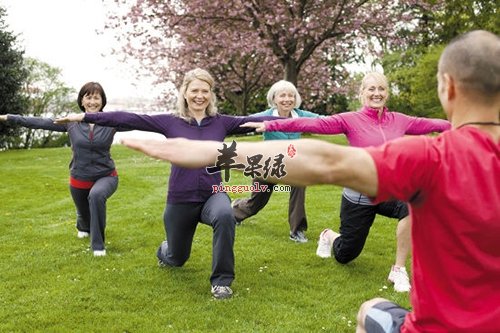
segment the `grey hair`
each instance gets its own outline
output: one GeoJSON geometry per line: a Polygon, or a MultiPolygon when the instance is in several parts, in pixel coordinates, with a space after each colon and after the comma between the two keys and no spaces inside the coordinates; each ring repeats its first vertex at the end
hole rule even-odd
{"type": "Polygon", "coordinates": [[[274,100],[276,93],[283,91],[290,91],[294,92],[295,96],[295,104],[294,108],[298,108],[301,105],[302,101],[301,97],[297,89],[294,84],[288,81],[284,80],[280,80],[280,81],[275,82],[270,88],[267,94],[267,101],[269,106],[273,108],[274,107],[276,107],[274,100]]]}

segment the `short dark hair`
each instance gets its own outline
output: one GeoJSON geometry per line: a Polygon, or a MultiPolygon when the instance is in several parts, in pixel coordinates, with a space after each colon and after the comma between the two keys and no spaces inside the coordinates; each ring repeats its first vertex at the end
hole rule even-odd
{"type": "Polygon", "coordinates": [[[99,93],[101,97],[102,101],[102,105],[100,111],[99,109],[100,113],[106,105],[107,101],[105,92],[101,85],[97,82],[89,82],[85,84],[84,84],[80,90],[78,95],[77,102],[77,103],[79,107],[82,112],[85,112],[85,109],[82,104],[82,100],[85,95],[91,95],[95,93],[99,93]]]}

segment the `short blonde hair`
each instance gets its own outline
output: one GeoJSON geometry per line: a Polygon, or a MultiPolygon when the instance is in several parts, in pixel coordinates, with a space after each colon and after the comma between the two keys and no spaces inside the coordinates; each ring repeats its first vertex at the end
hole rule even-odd
{"type": "Polygon", "coordinates": [[[295,104],[294,108],[298,108],[301,105],[302,101],[301,97],[297,89],[294,84],[288,81],[284,80],[280,80],[273,84],[270,88],[267,94],[267,100],[268,104],[271,108],[275,108],[276,107],[276,103],[274,101],[275,94],[282,91],[290,91],[294,92],[295,96],[295,104]]]}
{"type": "Polygon", "coordinates": [[[359,99],[362,105],[364,104],[363,97],[363,91],[367,88],[366,85],[366,81],[370,78],[374,78],[376,82],[386,88],[388,96],[389,96],[389,86],[387,77],[383,74],[378,72],[369,72],[363,77],[359,90],[359,99]]]}
{"type": "Polygon", "coordinates": [[[214,86],[215,82],[213,78],[208,71],[200,68],[195,68],[185,74],[182,84],[179,90],[177,102],[177,109],[175,113],[177,116],[188,121],[192,119],[191,115],[189,113],[187,102],[184,96],[190,83],[196,79],[206,82],[210,86],[211,96],[211,100],[207,107],[205,112],[207,116],[213,116],[217,114],[216,100],[216,96],[214,90],[214,86]]]}

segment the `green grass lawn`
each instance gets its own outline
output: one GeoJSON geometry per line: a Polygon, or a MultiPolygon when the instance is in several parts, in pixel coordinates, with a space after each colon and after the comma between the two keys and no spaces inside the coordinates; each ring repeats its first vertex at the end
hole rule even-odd
{"type": "MultiPolygon", "coordinates": [[[[396,294],[386,280],[389,269],[394,260],[396,221],[380,217],[375,222],[362,255],[348,265],[340,265],[332,259],[321,259],[315,255],[317,236],[326,226],[338,231],[341,188],[330,186],[315,186],[307,188],[308,244],[295,244],[288,239],[288,193],[274,193],[265,209],[238,227],[235,246],[236,264],[236,278],[232,287],[235,293],[232,299],[221,301],[211,299],[209,278],[211,267],[211,228],[200,224],[195,236],[191,257],[184,267],[171,269],[157,267],[155,252],[159,244],[164,238],[163,213],[170,166],[118,145],[111,150],[121,179],[118,190],[108,201],[108,217],[106,233],[107,257],[94,258],[89,249],[89,241],[76,238],[75,209],[68,190],[68,169],[71,153],[69,148],[0,151],[0,332],[354,332],[358,308],[363,301],[378,296],[388,298],[409,307],[408,294],[396,294]]],[[[252,180],[232,171],[230,184],[249,184],[252,180]]],[[[345,143],[344,138],[318,137],[322,139],[345,143]]],[[[257,137],[240,137],[235,140],[261,140],[257,137]]],[[[242,197],[248,194],[231,194],[231,198],[242,197]]]]}

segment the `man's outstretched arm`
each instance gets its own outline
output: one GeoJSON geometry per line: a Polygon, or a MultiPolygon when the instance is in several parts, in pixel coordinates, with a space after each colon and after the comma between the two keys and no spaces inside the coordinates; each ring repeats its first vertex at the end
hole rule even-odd
{"type": "MultiPolygon", "coordinates": [[[[262,155],[261,161],[272,160],[279,155],[284,155],[282,162],[286,175],[282,177],[273,176],[266,179],[272,182],[301,186],[320,184],[333,184],[348,187],[372,197],[377,194],[378,182],[376,168],[373,160],[369,153],[361,148],[341,146],[314,139],[301,139],[299,140],[280,140],[261,142],[237,142],[235,152],[237,156],[233,158],[235,164],[242,164],[249,166],[248,157],[262,155]]],[[[177,138],[164,141],[129,139],[123,139],[122,143],[130,148],[140,151],[152,157],[168,161],[176,165],[188,168],[196,168],[215,165],[223,147],[223,143],[214,141],[201,141],[177,138]]],[[[231,144],[226,142],[226,147],[231,144]]]]}

